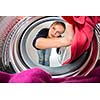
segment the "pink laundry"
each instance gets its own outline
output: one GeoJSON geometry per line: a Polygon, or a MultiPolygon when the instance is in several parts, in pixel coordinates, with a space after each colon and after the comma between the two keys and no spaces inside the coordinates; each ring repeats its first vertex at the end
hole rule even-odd
{"type": "Polygon", "coordinates": [[[69,63],[77,58],[87,50],[90,46],[90,44],[92,40],[94,33],[94,28],[96,24],[100,22],[100,17],[98,16],[62,16],[63,19],[67,22],[73,25],[74,30],[75,34],[74,32],[74,36],[71,46],[71,57],[70,59],[65,61],[63,64],[63,65],[69,63]]]}

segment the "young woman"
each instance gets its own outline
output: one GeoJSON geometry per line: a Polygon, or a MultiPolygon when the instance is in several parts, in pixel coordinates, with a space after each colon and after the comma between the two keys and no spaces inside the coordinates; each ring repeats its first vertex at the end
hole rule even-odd
{"type": "MultiPolygon", "coordinates": [[[[50,65],[49,63],[49,59],[51,51],[51,48],[56,48],[63,47],[71,45],[72,37],[73,36],[67,36],[61,37],[61,35],[65,32],[66,28],[66,26],[63,22],[59,22],[57,21],[53,23],[52,23],[50,27],[51,28],[45,28],[39,31],[34,40],[33,41],[33,46],[38,50],[39,62],[40,64],[48,66],[50,65]]],[[[72,25],[71,27],[69,23],[69,31],[73,31],[72,29],[72,25]]]]}

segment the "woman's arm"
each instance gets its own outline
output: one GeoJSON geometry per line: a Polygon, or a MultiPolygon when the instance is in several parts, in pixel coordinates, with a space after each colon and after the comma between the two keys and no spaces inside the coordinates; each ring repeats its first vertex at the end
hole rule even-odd
{"type": "Polygon", "coordinates": [[[51,48],[55,48],[67,46],[71,45],[71,41],[70,41],[63,37],[59,37],[61,38],[38,38],[36,41],[36,45],[35,46],[39,49],[44,49],[51,48]]]}

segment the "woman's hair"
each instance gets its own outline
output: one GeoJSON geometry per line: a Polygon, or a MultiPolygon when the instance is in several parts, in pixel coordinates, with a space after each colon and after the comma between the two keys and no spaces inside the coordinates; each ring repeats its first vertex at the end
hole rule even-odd
{"type": "Polygon", "coordinates": [[[58,21],[56,21],[52,23],[51,26],[56,25],[62,25],[65,31],[66,27],[66,26],[64,22],[58,21]]]}

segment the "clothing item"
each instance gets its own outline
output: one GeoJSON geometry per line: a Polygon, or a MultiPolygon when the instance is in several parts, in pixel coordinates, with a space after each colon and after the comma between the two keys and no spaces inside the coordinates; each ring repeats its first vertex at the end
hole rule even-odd
{"type": "Polygon", "coordinates": [[[39,64],[47,66],[50,66],[50,59],[51,49],[47,49],[45,50],[37,50],[38,55],[39,59],[39,64]]]}
{"type": "Polygon", "coordinates": [[[62,16],[63,19],[67,22],[73,25],[73,27],[75,34],[74,32],[74,36],[71,46],[71,57],[70,59],[65,61],[64,63],[63,61],[63,65],[71,62],[76,59],[81,55],[83,54],[85,50],[87,50],[90,46],[94,32],[94,28],[96,24],[100,22],[100,17],[98,16],[62,16]]]}
{"type": "Polygon", "coordinates": [[[49,29],[47,28],[43,28],[45,29],[40,30],[33,41],[33,47],[37,49],[37,50],[41,50],[35,46],[36,40],[39,38],[44,37],[42,38],[47,38],[49,29]]]}
{"type": "Polygon", "coordinates": [[[47,66],[51,65],[50,64],[49,60],[51,51],[50,49],[41,50],[35,46],[36,40],[39,38],[44,37],[42,38],[47,38],[49,29],[47,28],[43,28],[45,29],[40,30],[33,41],[33,47],[37,49],[37,53],[39,58],[39,64],[47,66]]]}
{"type": "Polygon", "coordinates": [[[87,76],[83,76],[79,75],[74,77],[68,77],[56,78],[52,78],[52,76],[46,71],[42,69],[37,67],[38,68],[34,68],[23,71],[19,73],[14,74],[10,74],[5,72],[0,72],[0,83],[100,83],[100,60],[99,60],[96,65],[94,69],[94,70],[91,71],[87,76]]]}

